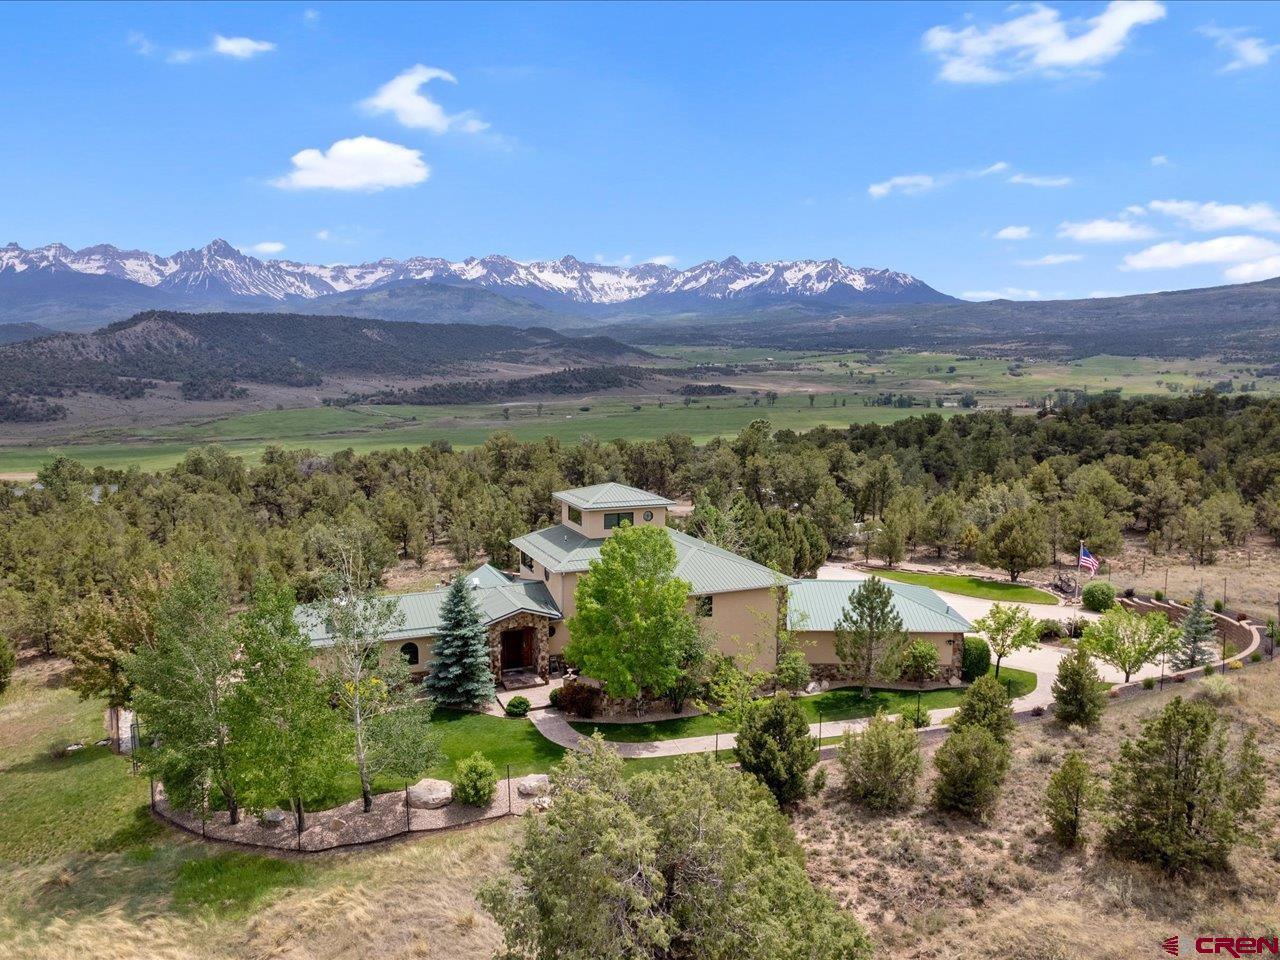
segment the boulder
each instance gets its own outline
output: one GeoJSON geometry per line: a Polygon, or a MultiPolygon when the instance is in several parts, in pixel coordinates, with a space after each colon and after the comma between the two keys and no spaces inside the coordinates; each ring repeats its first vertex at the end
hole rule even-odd
{"type": "Polygon", "coordinates": [[[435,809],[443,807],[451,803],[453,799],[453,786],[449,781],[426,778],[408,788],[408,804],[411,808],[420,809],[435,809]]]}
{"type": "Polygon", "coordinates": [[[531,803],[531,808],[542,813],[549,810],[552,804],[552,798],[548,796],[534,798],[531,803]]]}
{"type": "Polygon", "coordinates": [[[276,808],[263,811],[259,819],[262,826],[271,829],[275,829],[280,827],[284,824],[286,817],[285,811],[276,808]]]}
{"type": "Polygon", "coordinates": [[[549,778],[546,774],[532,774],[519,779],[516,786],[517,792],[521,797],[532,798],[548,796],[551,788],[549,778]]]}
{"type": "Polygon", "coordinates": [[[948,686],[953,687],[958,687],[962,685],[962,680],[957,676],[953,675],[947,680],[948,686]]]}
{"type": "Polygon", "coordinates": [[[805,688],[805,694],[814,694],[820,691],[820,684],[816,681],[810,681],[805,688]]]}

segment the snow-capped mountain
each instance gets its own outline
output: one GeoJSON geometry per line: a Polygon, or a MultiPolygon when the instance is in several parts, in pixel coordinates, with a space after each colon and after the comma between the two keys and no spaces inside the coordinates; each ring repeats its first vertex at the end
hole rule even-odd
{"type": "Polygon", "coordinates": [[[838,304],[900,302],[938,302],[951,300],[910,275],[882,269],[849,267],[834,259],[745,263],[736,257],[702,263],[684,270],[651,263],[629,266],[585,263],[569,255],[553,261],[523,262],[497,255],[455,261],[426,257],[347,264],[320,265],[284,260],[260,260],[219,239],[204,247],[167,256],[101,245],[75,250],[59,243],[29,250],[12,243],[0,249],[0,278],[33,270],[51,281],[67,272],[108,277],[137,284],[182,301],[225,304],[254,301],[288,304],[415,281],[486,288],[496,293],[571,312],[576,308],[608,308],[635,304],[638,309],[744,300],[809,299],[838,304]]]}

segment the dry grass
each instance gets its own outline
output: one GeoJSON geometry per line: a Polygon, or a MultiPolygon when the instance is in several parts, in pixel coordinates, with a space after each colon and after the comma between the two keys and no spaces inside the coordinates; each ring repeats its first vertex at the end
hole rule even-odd
{"type": "Polygon", "coordinates": [[[1258,730],[1271,775],[1260,838],[1237,849],[1230,872],[1193,883],[1170,881],[1141,867],[1111,859],[1099,850],[1096,819],[1082,852],[1063,852],[1051,839],[1041,808],[1047,779],[1068,749],[1080,747],[1104,775],[1117,754],[1119,743],[1174,693],[1110,705],[1101,730],[1081,738],[1048,721],[1021,727],[1015,736],[1015,760],[998,807],[988,826],[935,813],[922,803],[906,815],[875,817],[838,799],[838,773],[820,802],[797,813],[797,832],[810,853],[810,873],[868,925],[883,955],[898,957],[1082,958],[1153,954],[1161,940],[1174,934],[1262,935],[1280,933],[1280,845],[1272,822],[1280,797],[1274,775],[1280,750],[1280,666],[1266,666],[1233,676],[1238,695],[1222,708],[1238,733],[1251,725],[1258,730]]]}

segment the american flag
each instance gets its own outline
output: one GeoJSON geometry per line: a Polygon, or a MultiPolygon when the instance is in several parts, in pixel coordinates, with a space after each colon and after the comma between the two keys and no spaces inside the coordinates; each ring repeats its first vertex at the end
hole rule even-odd
{"type": "Polygon", "coordinates": [[[1090,575],[1096,574],[1100,561],[1089,552],[1082,542],[1079,550],[1078,567],[1087,570],[1090,575]]]}

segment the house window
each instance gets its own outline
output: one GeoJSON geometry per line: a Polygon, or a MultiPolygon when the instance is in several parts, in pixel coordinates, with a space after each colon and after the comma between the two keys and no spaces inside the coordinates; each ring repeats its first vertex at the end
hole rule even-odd
{"type": "Polygon", "coordinates": [[[709,595],[695,597],[695,607],[697,616],[704,618],[712,617],[713,611],[713,597],[709,595]]]}
{"type": "Polygon", "coordinates": [[[604,529],[613,529],[618,527],[625,523],[630,524],[634,523],[634,512],[620,512],[616,513],[604,513],[604,529]]]}
{"type": "Polygon", "coordinates": [[[570,506],[568,508],[568,517],[571,522],[579,526],[582,526],[582,514],[580,509],[570,506]]]}
{"type": "Polygon", "coordinates": [[[522,568],[532,571],[534,570],[532,558],[523,551],[520,551],[520,563],[522,568]]]}
{"type": "Polygon", "coordinates": [[[652,510],[647,510],[642,514],[644,522],[650,522],[653,520],[654,514],[652,510]]]}
{"type": "Polygon", "coordinates": [[[409,666],[414,666],[419,664],[419,650],[417,644],[412,642],[406,642],[399,650],[409,666]]]}

